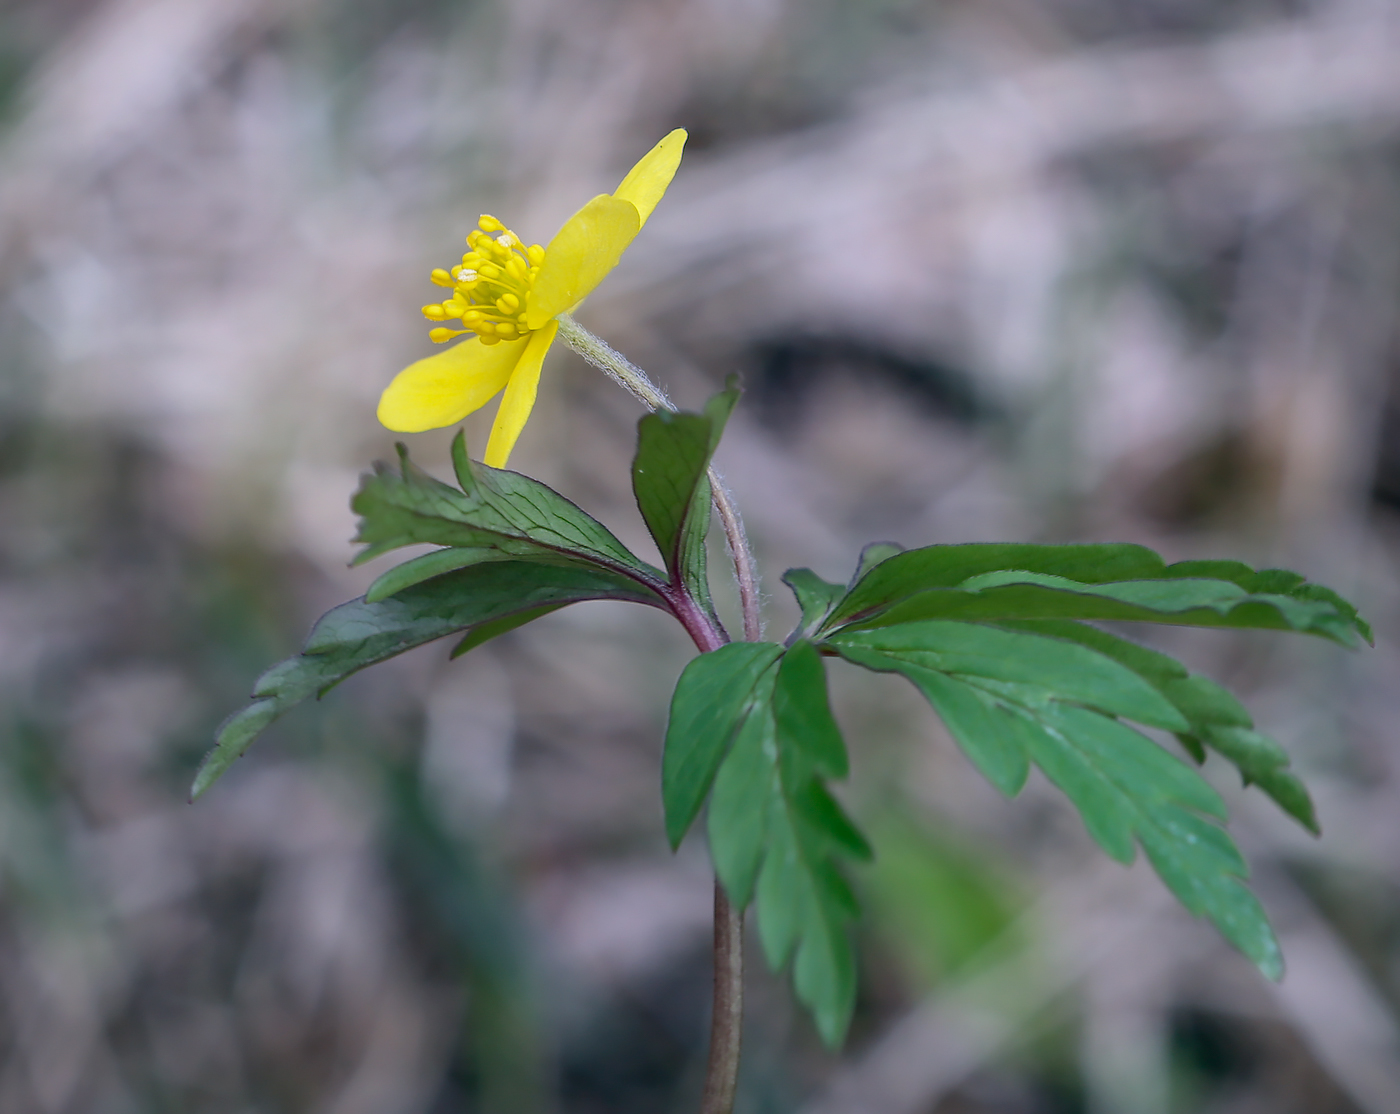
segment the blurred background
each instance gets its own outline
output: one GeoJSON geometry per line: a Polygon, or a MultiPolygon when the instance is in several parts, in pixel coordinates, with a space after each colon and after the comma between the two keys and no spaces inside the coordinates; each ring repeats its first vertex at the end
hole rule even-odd
{"type": "MultiPolygon", "coordinates": [[[[449,664],[442,644],[374,669],[286,719],[199,805],[185,791],[216,726],[325,609],[361,591],[392,559],[351,571],[349,496],[367,463],[393,453],[373,406],[393,373],[431,350],[418,309],[482,211],[539,242],[675,125],[692,136],[679,177],[642,236],[580,316],[692,407],[738,370],[748,392],[719,456],[765,569],[768,630],[781,638],[797,615],[778,574],[795,563],[843,581],[864,541],[1131,540],[1165,553],[1291,565],[1355,598],[1378,629],[1377,647],[1354,655],[1303,637],[1135,631],[1238,690],[1313,786],[1325,835],[1316,842],[1211,760],[1290,966],[1277,988],[1174,904],[1149,869],[1109,864],[1042,778],[1009,803],[979,780],[911,689],[832,666],[833,695],[855,759],[847,798],[879,854],[860,874],[862,992],[848,1049],[828,1054],[778,978],[752,957],[740,1114],[1395,1114],[1400,1108],[1400,319],[1400,1],[1354,0],[2,0],[0,41],[0,1109],[27,1114],[641,1114],[696,1110],[708,1018],[710,880],[702,839],[668,853],[658,802],[659,748],[671,683],[692,652],[680,630],[646,609],[600,604],[566,609],[449,664]]],[[[511,465],[555,485],[648,553],[627,485],[636,404],[560,347],[511,465]]],[[[451,431],[411,436],[414,457],[441,470],[451,431]]],[[[490,410],[466,423],[482,446],[490,410]]]]}

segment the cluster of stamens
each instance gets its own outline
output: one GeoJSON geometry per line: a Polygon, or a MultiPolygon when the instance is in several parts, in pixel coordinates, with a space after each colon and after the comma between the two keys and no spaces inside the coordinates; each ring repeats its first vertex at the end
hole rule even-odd
{"type": "Polygon", "coordinates": [[[511,231],[490,214],[481,215],[478,228],[466,237],[469,250],[452,270],[435,269],[430,277],[435,284],[454,290],[451,296],[441,303],[426,305],[421,311],[430,321],[460,320],[464,328],[437,327],[430,330],[430,338],[437,344],[469,331],[477,334],[485,345],[526,337],[531,330],[524,324],[528,294],[545,258],[545,249],[538,244],[527,246],[511,231]]]}

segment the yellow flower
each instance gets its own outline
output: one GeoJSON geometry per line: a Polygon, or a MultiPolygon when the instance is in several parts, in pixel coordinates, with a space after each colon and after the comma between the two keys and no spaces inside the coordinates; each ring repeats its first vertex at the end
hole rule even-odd
{"type": "Polygon", "coordinates": [[[423,307],[423,314],[432,321],[460,320],[463,328],[436,327],[429,334],[435,343],[468,333],[476,334],[442,353],[417,361],[397,374],[381,397],[377,415],[384,426],[398,432],[415,432],[453,425],[504,390],[483,461],[490,466],[503,468],[534,404],[543,359],[558,330],[557,316],[575,308],[614,267],[666,191],[678,165],[688,133],[679,128],[666,136],[631,169],[614,193],[595,196],[563,225],[546,248],[525,244],[496,218],[483,214],[459,266],[432,271],[432,282],[454,291],[445,301],[423,307]]]}

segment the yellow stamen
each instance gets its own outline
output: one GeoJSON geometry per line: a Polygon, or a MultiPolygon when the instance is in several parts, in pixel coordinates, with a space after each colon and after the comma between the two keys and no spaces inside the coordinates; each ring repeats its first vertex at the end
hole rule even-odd
{"type": "Polygon", "coordinates": [[[451,270],[434,269],[431,281],[454,292],[443,302],[422,307],[424,316],[433,321],[461,318],[465,330],[437,328],[430,331],[430,337],[437,343],[468,331],[476,333],[486,345],[528,336],[531,331],[523,321],[530,290],[545,259],[545,249],[537,244],[525,245],[517,235],[491,214],[482,214],[478,227],[465,238],[470,249],[451,270]]]}

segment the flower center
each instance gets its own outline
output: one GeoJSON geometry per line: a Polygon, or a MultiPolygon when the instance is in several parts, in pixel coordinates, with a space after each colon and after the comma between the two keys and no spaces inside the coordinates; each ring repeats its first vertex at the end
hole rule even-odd
{"type": "Polygon", "coordinates": [[[545,249],[538,245],[527,246],[511,231],[490,214],[481,215],[478,229],[466,236],[469,251],[462,256],[462,263],[449,270],[435,269],[430,277],[435,284],[454,290],[444,302],[423,306],[423,315],[433,322],[460,319],[463,329],[440,327],[430,330],[430,338],[437,344],[469,331],[477,334],[483,344],[490,345],[527,336],[531,331],[524,322],[528,295],[545,257],[545,249]]]}

